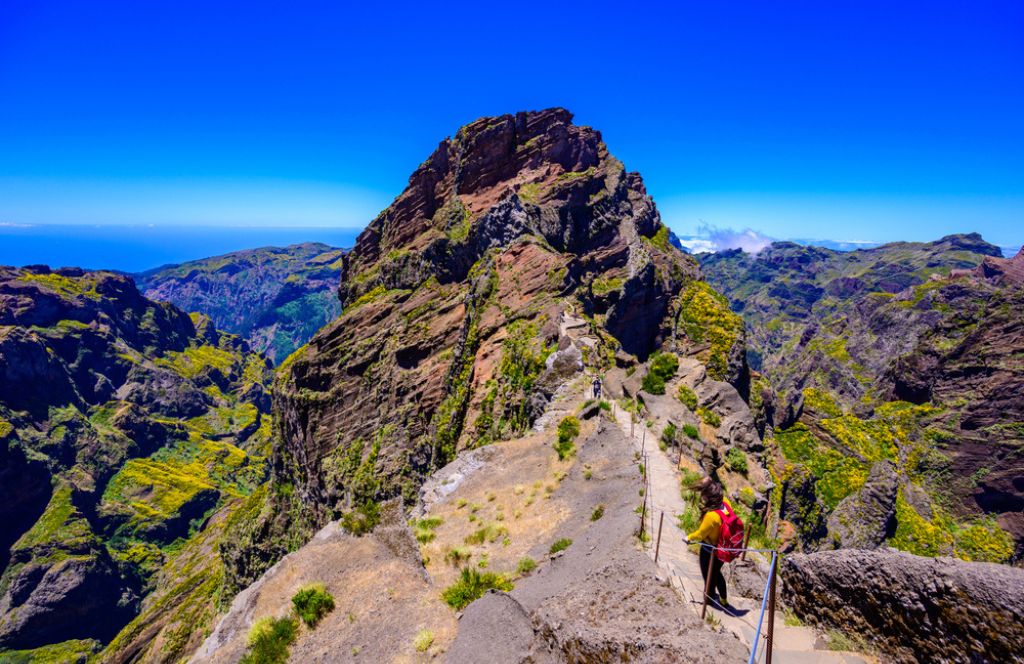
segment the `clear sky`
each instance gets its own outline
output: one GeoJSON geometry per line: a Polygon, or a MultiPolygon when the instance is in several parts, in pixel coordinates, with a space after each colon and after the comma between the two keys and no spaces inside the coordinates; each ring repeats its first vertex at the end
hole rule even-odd
{"type": "Polygon", "coordinates": [[[680,234],[694,233],[699,225],[756,229],[771,236],[849,240],[931,239],[948,232],[978,230],[995,243],[1014,245],[1024,240],[1024,2],[842,2],[505,2],[443,3],[249,2],[243,3],[4,0],[0,5],[0,223],[362,226],[402,190],[410,173],[443,138],[476,117],[558,105],[572,109],[578,122],[600,128],[612,152],[643,175],[666,220],[680,234]]]}

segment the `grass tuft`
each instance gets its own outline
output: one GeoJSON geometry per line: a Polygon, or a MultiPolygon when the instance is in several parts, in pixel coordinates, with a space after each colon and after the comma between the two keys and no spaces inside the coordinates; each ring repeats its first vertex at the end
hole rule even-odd
{"type": "Polygon", "coordinates": [[[513,582],[503,575],[491,572],[481,572],[473,568],[463,568],[459,580],[447,588],[442,593],[442,599],[453,609],[460,610],[483,595],[488,590],[495,589],[507,592],[514,588],[513,582]]]}
{"type": "Polygon", "coordinates": [[[271,618],[267,617],[257,621],[249,632],[248,641],[248,650],[242,658],[239,664],[283,664],[288,661],[290,645],[297,639],[298,623],[296,619],[291,617],[277,618],[271,618]]]}
{"type": "Polygon", "coordinates": [[[535,560],[527,556],[520,559],[517,564],[516,571],[518,575],[524,575],[533,571],[538,566],[535,560]]]}
{"type": "Polygon", "coordinates": [[[432,646],[434,639],[434,634],[429,630],[424,629],[424,630],[419,631],[413,641],[413,645],[417,652],[425,652],[432,646]]]}
{"type": "Polygon", "coordinates": [[[572,540],[568,538],[560,538],[552,544],[549,550],[549,554],[555,554],[568,548],[572,544],[572,540]]]}

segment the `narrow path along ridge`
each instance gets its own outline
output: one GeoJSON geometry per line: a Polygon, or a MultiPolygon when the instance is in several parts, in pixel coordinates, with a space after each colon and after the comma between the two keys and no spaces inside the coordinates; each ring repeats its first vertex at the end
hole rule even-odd
{"type": "MultiPolygon", "coordinates": [[[[696,613],[701,611],[704,584],[697,555],[691,552],[685,541],[686,534],[679,528],[677,515],[684,513],[685,505],[681,493],[681,475],[674,462],[657,445],[658,436],[641,420],[632,424],[633,440],[636,450],[645,454],[649,485],[646,527],[653,537],[646,547],[651,558],[655,558],[655,540],[661,512],[664,512],[658,564],[659,570],[677,591],[681,593],[696,613]]],[[[816,662],[830,664],[870,664],[874,659],[863,654],[835,651],[819,647],[817,633],[811,627],[786,625],[781,610],[776,610],[773,634],[773,664],[810,664],[816,662]]],[[[759,602],[730,593],[730,602],[738,615],[733,615],[709,604],[708,615],[721,624],[724,631],[733,634],[750,649],[755,635],[761,606],[759,602]]],[[[630,414],[613,405],[613,418],[628,438],[631,430],[630,414]]],[[[765,662],[765,634],[768,618],[766,614],[758,648],[757,662],[765,662]]]]}

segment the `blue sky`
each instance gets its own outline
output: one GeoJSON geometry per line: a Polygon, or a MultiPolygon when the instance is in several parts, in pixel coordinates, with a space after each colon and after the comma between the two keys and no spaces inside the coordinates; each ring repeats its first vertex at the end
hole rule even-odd
{"type": "Polygon", "coordinates": [[[1024,2],[901,2],[557,3],[341,3],[75,2],[6,0],[0,7],[0,223],[362,226],[403,189],[410,172],[457,126],[480,116],[559,105],[574,111],[577,121],[600,129],[612,151],[644,178],[664,217],[678,233],[691,234],[701,225],[754,229],[772,236],[856,240],[932,239],[948,232],[976,230],[1000,245],[1024,243],[1024,239],[1024,2]]]}

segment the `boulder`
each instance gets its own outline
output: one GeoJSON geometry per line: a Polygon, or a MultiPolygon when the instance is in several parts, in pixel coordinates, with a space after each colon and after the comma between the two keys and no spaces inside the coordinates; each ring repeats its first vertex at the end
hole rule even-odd
{"type": "Polygon", "coordinates": [[[990,563],[973,563],[950,558],[927,558],[890,550],[865,550],[844,549],[804,555],[792,554],[782,560],[783,599],[802,619],[815,626],[857,633],[872,641],[893,662],[912,664],[923,662],[1021,662],[1024,651],[1024,569],[990,563]]]}

